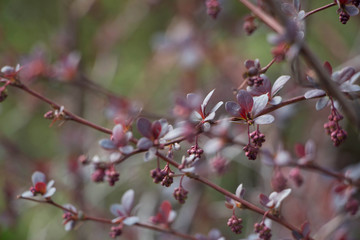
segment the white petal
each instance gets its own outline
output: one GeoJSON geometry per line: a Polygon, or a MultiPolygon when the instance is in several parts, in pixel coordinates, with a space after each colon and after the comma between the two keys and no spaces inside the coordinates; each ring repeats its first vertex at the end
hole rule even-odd
{"type": "Polygon", "coordinates": [[[276,96],[274,97],[268,102],[272,105],[277,105],[281,103],[282,99],[282,97],[280,96],[276,96]]]}
{"type": "Polygon", "coordinates": [[[69,231],[73,229],[74,223],[74,221],[70,220],[72,221],[67,222],[64,227],[65,231],[69,231]]]}
{"type": "Polygon", "coordinates": [[[329,101],[330,101],[328,96],[327,96],[320,98],[316,103],[316,110],[318,110],[318,111],[324,108],[328,105],[329,101]]]}
{"type": "Polygon", "coordinates": [[[168,217],[168,221],[169,223],[173,222],[177,214],[174,210],[171,210],[169,216],[168,217]]]}
{"type": "Polygon", "coordinates": [[[46,178],[44,173],[37,171],[33,173],[32,176],[32,181],[33,185],[36,185],[36,183],[41,182],[45,183],[46,182],[46,178]]]}
{"type": "Polygon", "coordinates": [[[240,198],[243,198],[244,193],[245,189],[243,188],[243,184],[241,184],[237,187],[236,192],[236,194],[234,194],[240,198]]]}
{"type": "Polygon", "coordinates": [[[223,101],[218,102],[211,110],[210,113],[215,112],[223,105],[223,101]]]}

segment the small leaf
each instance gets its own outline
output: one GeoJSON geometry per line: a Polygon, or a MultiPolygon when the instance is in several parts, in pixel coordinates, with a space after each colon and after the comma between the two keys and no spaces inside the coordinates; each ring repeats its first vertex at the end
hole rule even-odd
{"type": "Polygon", "coordinates": [[[273,85],[271,92],[271,96],[275,96],[283,87],[288,81],[290,78],[290,76],[286,75],[282,75],[284,76],[281,76],[277,79],[273,85]]]}
{"type": "Polygon", "coordinates": [[[54,188],[49,188],[51,189],[47,190],[46,194],[43,195],[44,199],[45,198],[51,197],[56,191],[56,188],[52,187],[54,188]]]}
{"type": "Polygon", "coordinates": [[[215,117],[216,113],[215,115],[215,112],[211,112],[203,121],[206,121],[204,122],[208,121],[212,121],[215,117]]]}
{"type": "Polygon", "coordinates": [[[139,222],[139,217],[135,216],[130,216],[132,217],[127,217],[123,222],[125,225],[130,226],[131,226],[139,222]]]}
{"type": "Polygon", "coordinates": [[[346,11],[350,16],[354,16],[358,14],[359,13],[359,9],[356,7],[352,5],[345,5],[345,9],[346,11]]]}
{"type": "Polygon", "coordinates": [[[139,131],[143,136],[149,138],[149,140],[152,136],[152,132],[151,129],[152,125],[150,121],[148,119],[144,118],[139,118],[137,121],[137,127],[139,131]]]}
{"type": "Polygon", "coordinates": [[[151,147],[145,154],[144,157],[144,161],[146,162],[152,160],[154,158],[155,158],[157,150],[155,147],[151,147]]]}
{"type": "Polygon", "coordinates": [[[139,140],[137,144],[137,147],[142,150],[144,150],[148,149],[153,146],[153,142],[149,139],[145,137],[143,137],[140,139],[139,140]]]}
{"type": "Polygon", "coordinates": [[[247,113],[247,112],[251,112],[253,105],[253,99],[249,92],[248,92],[244,90],[240,90],[237,95],[237,100],[239,105],[243,111],[247,113]]]}
{"type": "Polygon", "coordinates": [[[350,80],[350,79],[355,73],[355,69],[352,67],[345,67],[340,71],[339,80],[338,78],[338,83],[341,84],[348,80],[350,80]]]}
{"type": "Polygon", "coordinates": [[[268,102],[268,95],[266,94],[264,94],[258,97],[253,97],[253,101],[254,101],[252,112],[253,116],[255,116],[265,108],[268,102]]]}
{"type": "Polygon", "coordinates": [[[223,104],[223,102],[221,101],[219,102],[213,107],[209,113],[212,113],[217,111],[223,104]]]}
{"type": "Polygon", "coordinates": [[[129,154],[134,150],[133,146],[129,145],[125,145],[127,146],[121,147],[119,149],[122,154],[128,155],[129,154]]]}
{"type": "Polygon", "coordinates": [[[243,198],[243,197],[245,193],[245,189],[243,188],[243,184],[241,184],[237,187],[235,195],[239,197],[239,198],[243,198]]]}
{"type": "Polygon", "coordinates": [[[112,131],[112,137],[114,141],[114,142],[118,142],[119,141],[123,138],[124,134],[123,128],[121,124],[116,124],[118,125],[115,125],[112,131]]]}
{"type": "Polygon", "coordinates": [[[214,88],[210,93],[206,96],[201,105],[201,109],[203,114],[205,113],[205,109],[209,101],[215,90],[214,88]]]}
{"type": "Polygon", "coordinates": [[[326,107],[329,102],[329,98],[327,96],[320,98],[316,103],[316,110],[318,110],[318,111],[326,107]]]}
{"type": "Polygon", "coordinates": [[[30,191],[26,191],[20,195],[23,197],[32,197],[35,195],[30,191]]]}
{"type": "Polygon", "coordinates": [[[41,182],[45,183],[46,181],[46,179],[45,174],[39,171],[37,171],[33,173],[32,176],[32,181],[33,185],[35,185],[39,182],[41,182]]]}
{"type": "Polygon", "coordinates": [[[117,147],[114,142],[109,139],[102,139],[99,141],[99,145],[103,148],[107,150],[112,150],[117,149],[117,147]]]}
{"type": "Polygon", "coordinates": [[[269,114],[265,114],[267,115],[258,116],[260,117],[255,118],[255,123],[258,124],[269,124],[273,122],[275,120],[273,116],[269,114]]]}
{"type": "Polygon", "coordinates": [[[236,103],[232,101],[228,102],[226,102],[225,107],[226,111],[231,115],[235,117],[240,117],[240,110],[241,110],[240,106],[236,103]]]}
{"type": "Polygon", "coordinates": [[[350,80],[349,80],[351,84],[354,84],[359,78],[360,80],[360,72],[358,72],[352,76],[350,80]]]}
{"type": "Polygon", "coordinates": [[[134,197],[135,193],[133,189],[128,189],[123,195],[121,201],[122,205],[129,216],[131,211],[132,210],[134,199],[134,197]]]}
{"type": "Polygon", "coordinates": [[[293,2],[294,8],[297,10],[295,11],[300,11],[301,5],[300,0],[294,0],[293,2]]]}
{"type": "Polygon", "coordinates": [[[168,132],[164,137],[164,139],[168,140],[172,140],[179,137],[185,132],[184,128],[180,127],[179,127],[177,128],[176,128],[168,132]]]}
{"type": "Polygon", "coordinates": [[[126,212],[124,208],[121,204],[112,204],[110,208],[110,210],[113,215],[117,217],[122,217],[126,216],[126,212]]]}
{"type": "Polygon", "coordinates": [[[325,91],[324,91],[320,89],[311,89],[313,90],[308,90],[304,95],[305,98],[308,99],[321,96],[325,94],[325,91]]]}
{"type": "Polygon", "coordinates": [[[269,102],[269,104],[273,105],[277,105],[281,103],[282,101],[282,97],[280,96],[276,96],[272,98],[269,102]]]}
{"type": "Polygon", "coordinates": [[[360,86],[355,84],[352,84],[348,81],[344,82],[343,85],[342,83],[340,87],[341,91],[346,92],[355,92],[360,91],[360,86]]]}

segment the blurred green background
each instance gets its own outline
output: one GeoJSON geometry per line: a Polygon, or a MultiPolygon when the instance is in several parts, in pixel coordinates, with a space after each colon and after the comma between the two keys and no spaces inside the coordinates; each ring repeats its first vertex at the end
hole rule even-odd
{"type": "MultiPolygon", "coordinates": [[[[32,71],[24,71],[25,84],[86,119],[109,128],[113,127],[113,112],[119,104],[130,105],[134,103],[143,107],[145,115],[153,119],[164,117],[170,119],[176,97],[191,92],[205,94],[216,87],[213,102],[233,100],[232,90],[241,84],[244,60],[259,58],[263,67],[272,59],[271,46],[266,40],[270,29],[258,22],[258,29],[252,36],[247,36],[241,27],[248,10],[237,1],[222,1],[222,10],[216,21],[207,15],[204,0],[124,0],[118,1],[102,0],[58,0],[48,1],[0,0],[0,65],[33,64],[32,71]],[[108,98],[109,91],[118,98],[108,98]]],[[[172,199],[172,192],[152,183],[148,173],[155,166],[155,162],[143,163],[142,156],[134,157],[118,166],[120,181],[112,188],[107,183],[95,184],[89,179],[93,168],[79,166],[76,159],[81,154],[106,158],[107,153],[98,146],[97,141],[108,136],[72,122],[61,124],[57,121],[50,127],[50,121],[42,117],[51,107],[17,89],[8,87],[8,99],[0,104],[0,187],[0,239],[107,239],[110,226],[86,222],[75,231],[65,232],[62,226],[61,211],[49,206],[36,204],[21,200],[16,200],[16,196],[31,187],[31,173],[39,169],[55,180],[57,191],[54,198],[58,203],[64,204],[69,202],[90,215],[112,218],[108,209],[111,204],[120,202],[122,193],[132,187],[140,206],[139,215],[146,221],[146,217],[151,216],[161,200],[172,199]]],[[[349,141],[338,151],[334,150],[322,127],[330,111],[314,112],[314,101],[278,113],[279,122],[263,129],[268,138],[267,145],[270,149],[277,149],[280,143],[292,152],[294,144],[313,138],[319,146],[319,162],[338,169],[357,162],[360,150],[356,147],[359,143],[358,132],[348,127],[349,141]]],[[[306,40],[322,61],[328,60],[335,68],[349,60],[348,64],[360,70],[360,41],[359,16],[352,17],[346,25],[339,23],[335,6],[309,18],[306,27],[306,40]]],[[[179,212],[174,228],[195,233],[206,233],[215,225],[231,240],[235,236],[227,229],[226,222],[232,213],[223,206],[223,196],[195,184],[189,184],[190,196],[186,205],[180,206],[173,201],[175,210],[179,212]]],[[[241,181],[247,186],[247,198],[257,203],[257,196],[260,192],[269,193],[271,189],[268,183],[271,176],[271,169],[256,162],[248,162],[237,146],[226,155],[231,161],[231,170],[221,177],[211,176],[214,181],[229,190],[234,191],[241,181]]],[[[308,204],[317,229],[330,218],[320,214],[316,218],[316,207],[311,208],[311,200],[316,197],[307,195],[319,190],[308,186],[295,193],[308,204]]],[[[128,229],[122,239],[162,239],[158,234],[146,230],[128,229]]],[[[274,64],[267,74],[272,81],[282,74],[291,74],[289,63],[274,64]]],[[[252,224],[261,217],[247,212],[241,212],[244,222],[244,238],[252,232],[252,224]]],[[[286,98],[305,92],[292,80],[281,94],[286,98]]],[[[323,5],[332,1],[301,1],[303,8],[309,10],[323,5]]],[[[321,186],[330,187],[332,179],[320,178],[321,186]]],[[[185,143],[182,151],[178,155],[178,160],[189,145],[185,143]]],[[[279,227],[279,236],[289,234],[279,227]]],[[[316,176],[307,175],[313,181],[319,181],[316,176]]],[[[222,108],[219,115],[226,113],[222,108]]]]}

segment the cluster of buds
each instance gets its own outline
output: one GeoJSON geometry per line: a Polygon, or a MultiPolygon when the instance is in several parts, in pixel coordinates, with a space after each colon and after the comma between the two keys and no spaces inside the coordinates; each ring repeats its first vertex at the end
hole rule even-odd
{"type": "Polygon", "coordinates": [[[342,10],[341,12],[340,10],[339,17],[339,21],[343,24],[345,24],[349,21],[350,17],[350,16],[346,11],[342,10]]]}
{"type": "Polygon", "coordinates": [[[271,185],[275,192],[280,192],[287,188],[287,180],[279,168],[275,168],[274,173],[271,180],[271,185]]]}
{"type": "Polygon", "coordinates": [[[110,186],[114,186],[115,182],[117,182],[119,179],[120,174],[117,172],[114,165],[111,165],[110,167],[105,170],[105,174],[108,182],[110,186]]]}
{"type": "Polygon", "coordinates": [[[252,146],[250,143],[246,145],[243,149],[243,150],[245,153],[246,157],[250,160],[255,160],[257,157],[258,151],[259,153],[259,148],[255,146],[256,147],[252,146]]]}
{"type": "Polygon", "coordinates": [[[294,182],[297,187],[299,187],[303,184],[304,180],[303,176],[301,174],[300,168],[296,167],[296,168],[291,169],[289,173],[289,178],[294,182]]]}
{"type": "Polygon", "coordinates": [[[221,7],[218,1],[219,0],[207,0],[206,2],[207,14],[213,18],[214,19],[216,19],[221,10],[221,7]]]}
{"type": "Polygon", "coordinates": [[[157,184],[161,182],[161,185],[168,187],[173,183],[173,177],[170,175],[173,174],[173,173],[170,168],[168,164],[163,168],[165,169],[156,168],[152,170],[151,170],[150,174],[153,179],[153,182],[157,184]]]}
{"type": "Polygon", "coordinates": [[[213,171],[217,173],[219,175],[221,175],[225,173],[227,169],[228,163],[227,159],[222,156],[223,155],[218,154],[210,160],[211,167],[213,171]]]}
{"type": "Polygon", "coordinates": [[[360,1],[358,0],[335,0],[339,8],[338,8],[337,12],[339,15],[339,20],[342,24],[346,24],[350,18],[350,16],[354,16],[358,14],[359,12],[358,5],[359,7],[360,1]]]}
{"type": "Polygon", "coordinates": [[[247,35],[251,35],[257,28],[257,26],[254,21],[256,17],[249,15],[245,17],[244,21],[243,28],[247,34],[247,35]]]}
{"type": "Polygon", "coordinates": [[[231,215],[233,216],[229,218],[227,224],[230,227],[231,231],[235,233],[236,234],[241,234],[242,232],[242,228],[243,228],[242,224],[242,220],[241,218],[237,218],[235,215],[231,215]]]}
{"type": "Polygon", "coordinates": [[[347,202],[345,206],[346,213],[347,212],[351,214],[349,215],[355,215],[357,212],[359,208],[359,201],[356,199],[352,197],[350,197],[347,202]]]}
{"type": "Polygon", "coordinates": [[[111,227],[111,232],[110,230],[109,235],[111,238],[115,238],[121,235],[122,234],[122,230],[123,226],[121,223],[120,225],[111,227]]]}
{"type": "Polygon", "coordinates": [[[331,140],[333,141],[334,146],[338,146],[345,140],[347,136],[347,132],[341,128],[340,124],[339,126],[339,121],[343,119],[343,117],[333,106],[331,112],[331,113],[328,118],[329,120],[328,122],[324,124],[324,127],[329,135],[331,136],[331,140]]]}
{"type": "Polygon", "coordinates": [[[191,146],[191,148],[187,150],[187,152],[190,156],[193,155],[194,155],[195,159],[200,159],[202,154],[203,154],[204,151],[196,145],[192,145],[194,146],[191,146]]]}
{"type": "Polygon", "coordinates": [[[245,61],[245,66],[247,70],[243,75],[244,78],[246,78],[248,86],[252,87],[253,86],[258,87],[262,85],[263,85],[264,80],[262,76],[261,78],[261,70],[260,63],[258,59],[254,59],[256,60],[249,60],[245,61]]]}
{"type": "Polygon", "coordinates": [[[253,144],[258,147],[260,148],[265,141],[265,135],[258,130],[257,130],[255,131],[254,131],[249,135],[253,144]]]}
{"type": "Polygon", "coordinates": [[[107,180],[110,186],[114,186],[115,182],[117,182],[119,179],[119,174],[116,170],[114,165],[107,166],[106,164],[101,163],[97,163],[93,166],[95,166],[95,169],[91,176],[92,180],[93,181],[98,183],[99,182],[103,182],[105,178],[107,180]]]}
{"type": "Polygon", "coordinates": [[[186,199],[187,199],[187,197],[188,191],[185,189],[180,185],[179,187],[174,189],[174,191],[173,195],[176,200],[181,204],[184,204],[186,199]]]}
{"type": "Polygon", "coordinates": [[[255,223],[254,226],[254,231],[259,234],[259,238],[265,240],[270,240],[272,235],[271,234],[271,229],[264,224],[264,222],[260,222],[262,223],[255,223]]]}

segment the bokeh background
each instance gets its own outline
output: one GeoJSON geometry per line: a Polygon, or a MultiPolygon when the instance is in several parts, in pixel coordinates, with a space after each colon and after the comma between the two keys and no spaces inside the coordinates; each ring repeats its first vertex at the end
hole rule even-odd
{"type": "MultiPolygon", "coordinates": [[[[250,12],[236,0],[220,1],[223,8],[216,21],[206,14],[205,0],[123,0],[119,1],[101,0],[39,0],[35,1],[0,0],[0,66],[21,64],[26,67],[21,74],[24,83],[73,112],[95,123],[112,128],[114,114],[142,106],[143,115],[153,120],[163,117],[174,123],[172,112],[176,97],[183,97],[191,91],[204,95],[216,88],[211,104],[234,99],[233,90],[243,82],[244,60],[259,58],[263,67],[272,59],[271,47],[266,38],[272,32],[258,21],[258,29],[249,37],[243,29],[244,18],[250,12]]],[[[77,159],[81,154],[106,158],[107,153],[98,146],[98,140],[108,136],[72,122],[54,123],[42,117],[51,107],[17,89],[8,88],[8,98],[0,104],[0,221],[0,239],[107,239],[110,226],[88,222],[77,227],[76,231],[65,232],[62,225],[62,212],[58,209],[21,200],[15,197],[30,188],[32,171],[41,170],[54,180],[57,190],[53,199],[62,204],[71,203],[90,215],[112,218],[109,208],[110,204],[120,202],[121,196],[127,189],[135,189],[141,219],[145,221],[153,214],[162,200],[170,199],[178,215],[173,228],[190,233],[206,233],[213,227],[219,228],[227,239],[245,238],[252,233],[252,225],[262,217],[246,211],[238,212],[244,222],[244,233],[237,237],[227,228],[226,223],[232,212],[225,208],[223,195],[187,180],[184,185],[191,191],[187,203],[181,206],[171,197],[174,184],[169,190],[153,184],[148,172],[155,167],[155,161],[144,163],[141,155],[132,158],[118,166],[120,180],[114,187],[93,183],[90,178],[93,168],[79,165],[77,159]]],[[[294,145],[313,139],[317,146],[317,162],[333,169],[340,170],[359,162],[359,132],[345,120],[343,124],[350,136],[342,147],[334,148],[322,127],[330,110],[315,111],[315,100],[275,112],[276,122],[262,129],[268,138],[265,146],[273,152],[280,147],[288,150],[295,159],[294,145]]],[[[335,7],[312,16],[307,21],[306,40],[322,61],[329,61],[336,69],[348,64],[360,71],[360,16],[352,17],[346,25],[339,23],[335,7]]],[[[293,195],[283,206],[284,217],[298,226],[308,218],[314,234],[337,215],[333,201],[334,180],[315,173],[304,172],[305,184],[299,188],[294,188],[293,195]]],[[[273,170],[259,161],[251,162],[246,159],[239,146],[226,148],[222,154],[229,160],[229,169],[224,175],[218,176],[210,171],[206,173],[214,182],[233,192],[241,181],[246,186],[246,199],[258,204],[258,193],[271,193],[270,181],[273,170]]],[[[121,239],[171,239],[147,230],[128,228],[121,239]]],[[[289,64],[285,62],[273,65],[267,74],[272,82],[281,75],[291,73],[289,64]]],[[[291,80],[280,94],[285,98],[305,93],[298,82],[291,80]]],[[[343,227],[356,240],[359,235],[356,219],[345,219],[341,226],[329,225],[334,229],[343,227]]],[[[332,1],[301,1],[304,9],[309,10],[331,2],[332,1]]],[[[289,236],[289,231],[274,223],[274,235],[281,237],[289,236]]],[[[180,159],[191,143],[184,143],[176,159],[180,159]]],[[[243,131],[237,126],[231,126],[235,133],[243,131]]],[[[226,114],[222,107],[217,116],[226,114]]],[[[206,156],[203,161],[207,162],[214,156],[206,156]]],[[[199,145],[206,143],[207,138],[202,138],[199,145]]],[[[282,169],[285,175],[290,169],[282,169]]]]}

